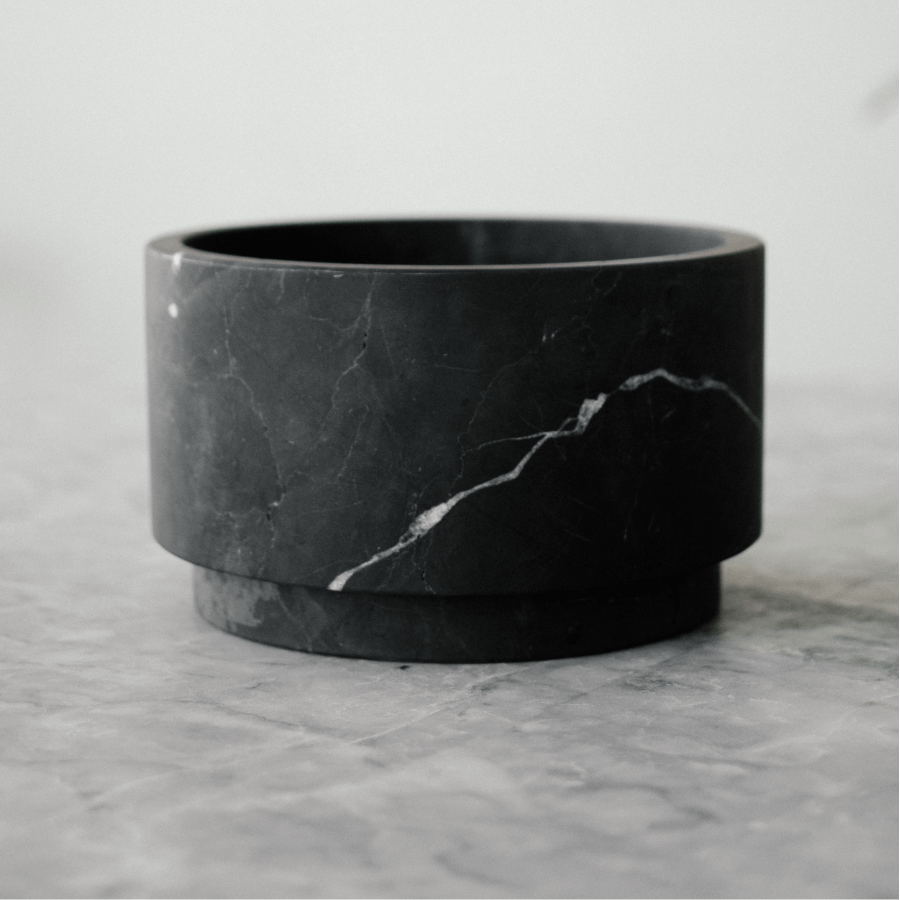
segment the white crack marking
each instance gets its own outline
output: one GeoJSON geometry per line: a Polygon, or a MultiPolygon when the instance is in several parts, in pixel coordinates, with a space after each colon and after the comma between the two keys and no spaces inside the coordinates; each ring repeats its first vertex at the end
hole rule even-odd
{"type": "Polygon", "coordinates": [[[360,368],[359,364],[368,349],[368,341],[371,328],[372,316],[371,304],[375,283],[374,278],[365,299],[362,311],[353,324],[354,330],[364,318],[364,327],[362,347],[350,365],[337,377],[331,396],[331,407],[329,411],[333,411],[343,379],[356,370],[360,368]]]}
{"type": "Polygon", "coordinates": [[[396,554],[420,539],[433,529],[457,504],[476,493],[517,479],[533,456],[549,441],[583,435],[591,421],[613,394],[623,391],[633,391],[653,380],[661,378],[683,389],[694,392],[714,390],[724,393],[748,416],[757,428],[761,428],[761,422],[742,398],[726,384],[709,376],[694,379],[675,375],[662,367],[646,373],[632,376],[612,391],[583,401],[576,416],[567,418],[558,429],[488,442],[482,446],[509,441],[534,440],[533,444],[512,470],[452,495],[449,499],[426,510],[416,517],[402,536],[395,544],[377,553],[364,562],[339,574],[329,583],[328,588],[335,591],[343,590],[348,580],[360,571],[396,554]]]}
{"type": "Polygon", "coordinates": [[[625,381],[617,390],[631,391],[657,378],[662,378],[676,386],[694,392],[709,390],[715,390],[725,393],[751,420],[758,429],[762,429],[762,423],[742,398],[725,383],[709,376],[703,376],[697,379],[693,379],[675,375],[662,368],[657,368],[648,373],[633,376],[625,381]]]}
{"type": "Polygon", "coordinates": [[[238,363],[231,346],[231,328],[226,307],[222,309],[222,318],[224,329],[224,345],[228,360],[228,373],[223,373],[223,377],[230,378],[241,384],[249,395],[250,408],[259,420],[262,427],[264,438],[268,447],[276,477],[276,486],[280,493],[278,497],[267,505],[265,513],[272,534],[270,545],[270,550],[274,545],[277,534],[273,519],[286,494],[285,483],[276,453],[269,427],[262,409],[259,405],[252,387],[241,374],[238,368],[238,363]]]}

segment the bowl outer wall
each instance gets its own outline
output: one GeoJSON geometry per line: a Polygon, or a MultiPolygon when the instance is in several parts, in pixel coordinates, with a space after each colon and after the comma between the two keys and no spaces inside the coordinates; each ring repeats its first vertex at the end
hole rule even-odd
{"type": "Polygon", "coordinates": [[[689,572],[737,554],[759,536],[761,525],[762,430],[763,248],[755,239],[733,234],[716,250],[650,259],[538,266],[420,267],[330,265],[249,259],[193,250],[177,235],[155,240],[147,250],[147,320],[153,531],[164,548],[198,565],[244,577],[315,587],[341,586],[374,593],[468,595],[586,590],[689,572]]]}

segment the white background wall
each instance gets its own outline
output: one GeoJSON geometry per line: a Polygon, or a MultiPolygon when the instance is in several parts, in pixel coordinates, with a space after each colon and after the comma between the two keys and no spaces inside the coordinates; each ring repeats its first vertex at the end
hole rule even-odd
{"type": "Polygon", "coordinates": [[[146,2],[0,0],[0,304],[6,318],[26,315],[37,336],[50,320],[75,317],[90,324],[89,352],[116,345],[139,361],[141,350],[141,251],[146,240],[162,231],[253,221],[415,214],[495,214],[641,218],[704,223],[754,231],[768,243],[768,371],[771,380],[876,382],[895,379],[897,330],[897,9],[893,0],[419,0],[290,0],[146,2]]]}

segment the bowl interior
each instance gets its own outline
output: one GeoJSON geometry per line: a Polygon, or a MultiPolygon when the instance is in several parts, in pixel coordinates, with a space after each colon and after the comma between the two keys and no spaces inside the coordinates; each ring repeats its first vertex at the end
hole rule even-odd
{"type": "Polygon", "coordinates": [[[532,265],[620,260],[683,254],[711,250],[725,243],[725,234],[709,229],[649,224],[606,222],[573,222],[550,220],[401,220],[393,221],[343,222],[246,227],[193,234],[184,240],[185,245],[198,250],[243,257],[315,263],[375,265],[452,266],[532,265]]]}

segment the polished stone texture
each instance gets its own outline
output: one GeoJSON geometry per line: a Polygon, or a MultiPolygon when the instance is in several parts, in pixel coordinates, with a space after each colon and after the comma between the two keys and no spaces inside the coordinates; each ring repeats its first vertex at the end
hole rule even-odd
{"type": "Polygon", "coordinates": [[[717,564],[680,578],[599,594],[516,594],[486,598],[367,594],[276,584],[194,567],[194,593],[197,610],[208,622],[238,636],[308,652],[406,662],[505,662],[559,658],[617,650],[684,633],[714,618],[720,608],[720,572],[717,564]]]}
{"type": "MultiPolygon", "coordinates": [[[[197,565],[233,576],[227,589],[247,602],[231,631],[284,646],[376,658],[468,662],[533,659],[619,648],[675,633],[711,617],[718,601],[701,588],[691,598],[685,584],[754,542],[761,527],[763,248],[756,239],[733,233],[637,224],[487,220],[273,226],[158,238],[146,256],[151,465],[154,531],[162,546],[197,565]],[[373,602],[383,617],[396,610],[385,635],[363,641],[373,602]],[[324,589],[357,595],[360,620],[354,626],[341,598],[329,600],[324,589]],[[637,599],[619,618],[609,611],[626,595],[637,599]]],[[[203,601],[223,578],[210,575],[197,602],[210,622],[229,624],[225,605],[203,601]]]]}
{"type": "Polygon", "coordinates": [[[680,638],[617,653],[552,662],[463,666],[373,662],[304,654],[237,639],[204,623],[191,606],[191,567],[158,547],[148,532],[145,408],[136,322],[127,342],[95,338],[99,320],[44,307],[0,327],[0,516],[0,894],[7,896],[145,897],[278,896],[888,897],[897,895],[896,592],[896,395],[852,387],[769,390],[767,408],[766,532],[754,547],[723,566],[723,612],[715,623],[680,638]]]}

